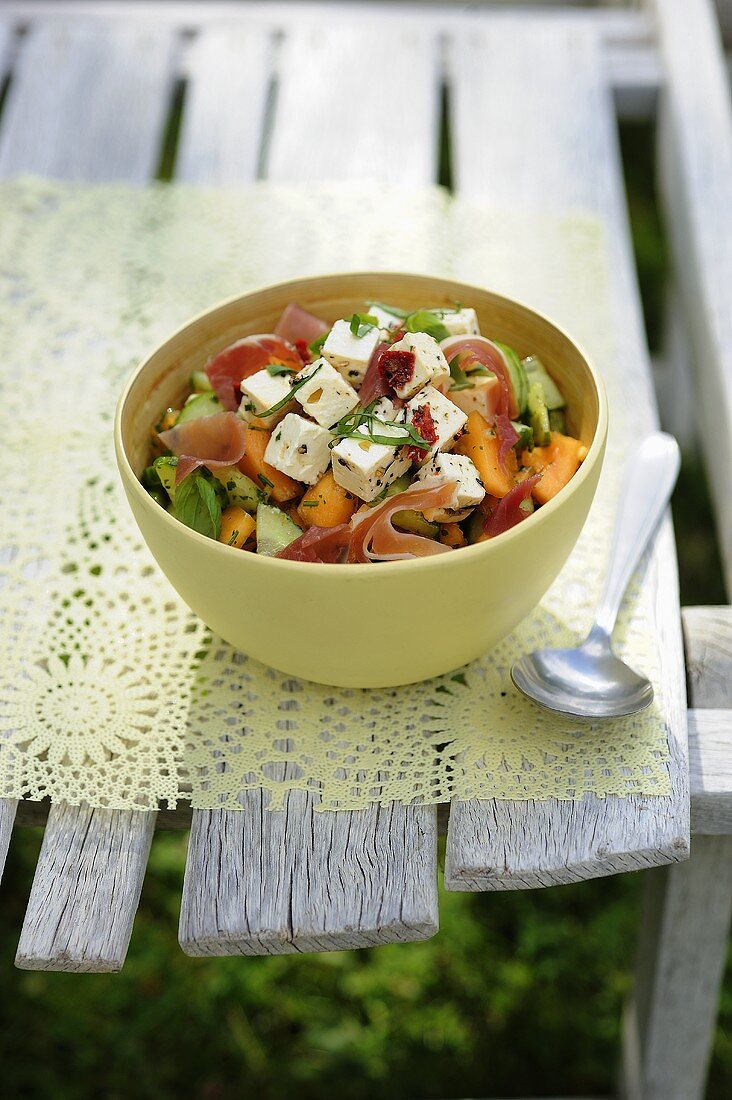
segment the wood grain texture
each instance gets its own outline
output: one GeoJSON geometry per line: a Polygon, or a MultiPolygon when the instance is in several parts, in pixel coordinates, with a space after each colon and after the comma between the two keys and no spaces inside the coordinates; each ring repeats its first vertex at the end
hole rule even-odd
{"type": "Polygon", "coordinates": [[[180,923],[180,943],[190,955],[268,954],[346,949],[428,938],[437,931],[436,832],[433,808],[410,808],[394,805],[350,813],[315,812],[312,797],[301,792],[289,792],[285,811],[270,811],[265,808],[266,793],[246,792],[243,811],[195,812],[193,818],[180,923]]]}
{"type": "Polygon", "coordinates": [[[155,814],[149,812],[92,810],[88,808],[57,805],[51,809],[35,874],[16,957],[16,966],[23,969],[87,972],[108,972],[120,970],[124,960],[138,903],[155,823],[155,814]]]}
{"type": "MultiPolygon", "coordinates": [[[[561,213],[579,207],[600,216],[607,227],[618,357],[637,364],[635,400],[646,410],[648,430],[656,426],[650,371],[628,230],[612,102],[603,74],[596,37],[590,25],[564,24],[540,17],[532,19],[498,16],[485,24],[485,31],[453,42],[455,175],[460,194],[490,199],[499,205],[561,213]]],[[[644,582],[653,598],[661,654],[664,705],[669,731],[671,798],[586,798],[581,802],[458,802],[451,807],[444,878],[449,890],[510,889],[552,885],[686,858],[689,850],[689,825],[686,715],[675,552],[670,522],[663,523],[644,582]]]]}
{"type": "Polygon", "coordinates": [[[406,185],[427,183],[436,177],[438,71],[437,42],[435,34],[422,28],[418,19],[390,25],[386,31],[375,18],[369,25],[335,24],[330,18],[320,25],[304,26],[294,22],[288,28],[279,59],[277,100],[267,166],[268,179],[290,182],[329,179],[360,181],[366,179],[406,185]]]}
{"type": "Polygon", "coordinates": [[[690,710],[689,715],[689,755],[691,799],[691,823],[693,836],[714,835],[732,835],[732,709],[717,710],[690,710]]]}
{"type": "Polygon", "coordinates": [[[1,882],[10,841],[18,804],[17,800],[9,799],[0,799],[0,880],[1,882]]]}
{"type": "Polygon", "coordinates": [[[715,709],[722,709],[732,706],[732,607],[685,607],[682,612],[689,700],[704,700],[694,705],[715,709]]]}
{"type": "Polygon", "coordinates": [[[118,180],[142,184],[155,171],[173,76],[174,36],[170,30],[79,21],[40,23],[33,25],[19,52],[0,128],[0,176],[22,173],[91,181],[118,180]]]}
{"type": "Polygon", "coordinates": [[[221,184],[253,180],[256,176],[263,133],[267,92],[272,63],[273,43],[271,34],[265,29],[232,24],[202,29],[195,39],[186,58],[185,71],[187,86],[175,174],[178,179],[194,183],[221,184]]]}
{"type": "Polygon", "coordinates": [[[732,321],[728,289],[732,281],[732,212],[729,199],[732,192],[732,112],[728,76],[712,0],[688,0],[683,5],[670,0],[656,0],[661,55],[666,77],[659,105],[659,179],[676,271],[694,349],[694,381],[700,432],[714,504],[728,591],[732,591],[732,502],[727,483],[732,461],[732,321]],[[698,73],[689,71],[688,56],[702,58],[698,73]]]}
{"type": "MultiPolygon", "coordinates": [[[[702,1100],[724,966],[732,911],[732,832],[728,818],[728,836],[695,836],[688,864],[654,869],[646,878],[646,896],[636,972],[635,991],[627,1009],[623,1037],[623,1084],[627,1100],[702,1100]]],[[[726,742],[724,789],[729,786],[732,706],[732,608],[693,609],[683,612],[691,704],[696,708],[689,728],[698,730],[700,743],[721,734],[726,742]],[[723,692],[721,677],[726,668],[726,688],[723,692]],[[723,714],[723,729],[716,729],[723,714]]],[[[718,796],[730,808],[729,793],[718,796]]]]}

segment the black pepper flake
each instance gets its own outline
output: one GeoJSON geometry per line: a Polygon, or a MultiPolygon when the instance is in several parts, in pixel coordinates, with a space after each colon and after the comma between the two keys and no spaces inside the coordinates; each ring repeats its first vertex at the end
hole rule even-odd
{"type": "Polygon", "coordinates": [[[299,454],[303,455],[307,454],[308,449],[306,444],[302,444],[298,446],[297,451],[299,454]]]}

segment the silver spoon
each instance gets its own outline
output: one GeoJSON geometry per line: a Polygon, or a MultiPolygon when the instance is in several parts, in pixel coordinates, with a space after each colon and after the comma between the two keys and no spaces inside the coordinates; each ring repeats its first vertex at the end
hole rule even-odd
{"type": "Polygon", "coordinates": [[[653,689],[649,680],[633,670],[616,656],[612,650],[611,637],[622,600],[633,573],[666,508],[679,472],[680,456],[677,440],[665,433],[656,431],[642,442],[629,465],[617,515],[609,567],[595,622],[586,640],[577,648],[537,650],[519,659],[511,669],[512,680],[518,689],[535,702],[548,709],[581,717],[608,718],[631,714],[648,707],[653,699],[653,689]]]}

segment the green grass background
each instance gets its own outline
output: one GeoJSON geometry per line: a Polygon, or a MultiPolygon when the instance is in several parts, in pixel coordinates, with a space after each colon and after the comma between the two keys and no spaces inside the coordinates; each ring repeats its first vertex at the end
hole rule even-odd
{"type": "MultiPolygon", "coordinates": [[[[82,976],[18,972],[12,963],[41,837],[40,830],[16,829],[0,898],[0,1096],[83,1100],[87,1098],[250,1097],[266,1100],[431,1098],[602,1095],[613,1091],[622,1003],[629,988],[640,910],[642,876],[634,875],[527,893],[469,895],[440,893],[441,931],[428,943],[305,957],[198,960],[185,959],[177,946],[176,930],[186,843],[185,835],[161,834],[155,839],[128,960],[120,976],[82,976]]],[[[652,136],[647,127],[624,127],[623,141],[632,225],[650,344],[658,345],[667,257],[653,189],[652,136]]],[[[725,600],[702,468],[696,456],[688,454],[674,502],[684,603],[725,600]]],[[[710,1075],[708,1100],[724,1100],[732,1094],[732,991],[728,973],[710,1075]]]]}

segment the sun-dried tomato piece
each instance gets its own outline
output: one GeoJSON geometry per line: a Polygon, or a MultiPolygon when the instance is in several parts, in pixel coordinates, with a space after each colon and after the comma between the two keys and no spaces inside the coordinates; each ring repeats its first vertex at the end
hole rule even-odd
{"type": "MultiPolygon", "coordinates": [[[[430,444],[437,442],[438,436],[429,403],[417,407],[411,417],[411,425],[420,434],[424,441],[430,444]]],[[[407,455],[411,461],[417,463],[422,461],[426,457],[427,452],[415,446],[408,446],[407,455]]]]}
{"type": "Polygon", "coordinates": [[[413,378],[415,366],[415,357],[413,352],[406,350],[397,350],[389,349],[379,358],[379,369],[383,378],[392,389],[396,390],[402,387],[413,378]]]}

